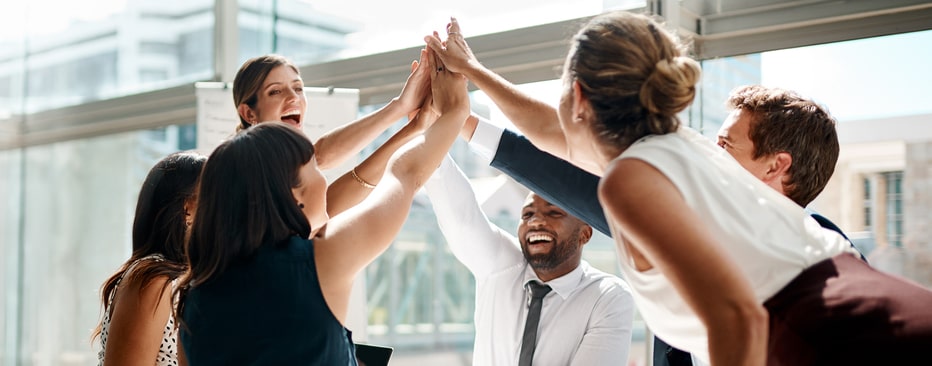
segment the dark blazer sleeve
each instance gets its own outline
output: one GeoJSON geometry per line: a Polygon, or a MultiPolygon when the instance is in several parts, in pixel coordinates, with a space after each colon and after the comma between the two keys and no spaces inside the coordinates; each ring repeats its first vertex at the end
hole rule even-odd
{"type": "Polygon", "coordinates": [[[585,222],[603,234],[611,236],[602,208],[597,198],[598,177],[575,166],[568,162],[536,148],[530,141],[505,128],[491,165],[503,172],[545,199],[585,222]]]}
{"type": "Polygon", "coordinates": [[[867,259],[839,227],[827,218],[817,213],[813,213],[809,214],[824,228],[832,230],[838,233],[848,241],[852,248],[854,248],[858,253],[863,261],[867,263],[867,259]]]}

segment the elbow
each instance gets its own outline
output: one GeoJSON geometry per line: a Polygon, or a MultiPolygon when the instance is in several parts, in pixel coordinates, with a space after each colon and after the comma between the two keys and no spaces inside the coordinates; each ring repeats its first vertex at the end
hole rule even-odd
{"type": "Polygon", "coordinates": [[[760,340],[766,340],[769,326],[769,315],[766,309],[761,304],[754,302],[745,302],[723,307],[725,310],[718,313],[716,317],[707,320],[710,332],[725,332],[723,334],[732,334],[738,339],[744,339],[749,341],[760,340]]]}
{"type": "Polygon", "coordinates": [[[769,331],[769,314],[763,305],[755,303],[753,306],[749,306],[743,313],[743,318],[747,319],[747,325],[749,332],[756,340],[761,338],[766,339],[769,331]]]}
{"type": "Polygon", "coordinates": [[[432,170],[428,172],[423,166],[415,166],[404,164],[400,164],[391,167],[390,174],[393,176],[405,187],[411,190],[416,191],[425,185],[431,174],[432,170]]]}
{"type": "Polygon", "coordinates": [[[326,152],[331,149],[326,148],[327,142],[325,139],[322,138],[314,144],[314,159],[315,159],[319,169],[324,170],[328,169],[333,168],[334,163],[333,162],[333,157],[326,152]]]}

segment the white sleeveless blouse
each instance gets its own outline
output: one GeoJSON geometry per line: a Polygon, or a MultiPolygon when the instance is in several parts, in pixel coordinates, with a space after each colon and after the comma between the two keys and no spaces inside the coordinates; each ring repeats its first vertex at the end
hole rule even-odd
{"type": "MultiPolygon", "coordinates": [[[[799,206],[746,171],[725,151],[692,129],[684,127],[678,131],[664,135],[647,136],[635,143],[621,154],[619,159],[639,159],[652,165],[668,178],[683,196],[687,204],[699,215],[751,284],[757,300],[763,303],[775,294],[806,268],[820,261],[844,252],[855,253],[847,241],[834,231],[824,229],[799,206]]],[[[648,326],[662,339],[675,347],[688,351],[701,361],[709,363],[706,328],[664,275],[655,268],[639,273],[625,250],[619,249],[620,266],[633,290],[638,308],[648,326]]],[[[623,233],[612,224],[613,237],[621,243],[623,233]]]]}

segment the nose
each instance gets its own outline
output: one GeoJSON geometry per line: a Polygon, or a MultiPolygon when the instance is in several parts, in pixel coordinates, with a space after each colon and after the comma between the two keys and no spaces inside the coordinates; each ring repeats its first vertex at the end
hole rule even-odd
{"type": "Polygon", "coordinates": [[[301,97],[302,97],[302,95],[300,91],[296,91],[295,89],[291,87],[286,87],[284,93],[286,102],[292,102],[301,97]]]}
{"type": "Polygon", "coordinates": [[[538,227],[542,226],[545,222],[541,214],[535,213],[533,213],[527,220],[528,227],[529,226],[534,227],[538,227]]]}

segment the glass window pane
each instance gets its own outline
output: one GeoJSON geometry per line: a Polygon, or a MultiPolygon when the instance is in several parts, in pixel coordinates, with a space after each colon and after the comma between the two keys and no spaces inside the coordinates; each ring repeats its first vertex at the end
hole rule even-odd
{"type": "Polygon", "coordinates": [[[358,56],[423,45],[423,37],[435,30],[443,33],[451,15],[456,16],[462,24],[464,33],[473,36],[492,33],[597,14],[608,8],[635,8],[644,6],[644,0],[584,0],[571,2],[559,0],[530,0],[508,1],[487,0],[453,3],[419,0],[354,2],[339,0],[239,0],[240,12],[240,54],[245,58],[272,52],[282,54],[300,64],[358,56]]]}
{"type": "Polygon", "coordinates": [[[0,180],[0,294],[4,300],[0,304],[0,364],[14,364],[13,353],[16,348],[17,332],[17,305],[20,297],[18,293],[19,274],[20,220],[22,181],[22,150],[14,150],[0,151],[0,180]]]}
{"type": "Polygon", "coordinates": [[[761,54],[762,83],[794,90],[828,106],[833,115],[840,121],[869,119],[932,113],[932,103],[928,103],[928,95],[923,88],[932,83],[932,73],[928,72],[928,65],[932,64],[932,48],[923,46],[932,43],[932,31],[916,32],[768,52],[761,54]]]}
{"type": "MultiPolygon", "coordinates": [[[[690,126],[696,129],[709,138],[716,139],[718,130],[730,112],[726,108],[725,103],[732,89],[742,85],[761,84],[761,54],[752,54],[739,56],[701,61],[702,75],[698,94],[688,118],[690,126]],[[701,105],[700,113],[694,110],[701,105]]],[[[688,119],[681,117],[684,121],[688,119]]]]}
{"type": "Polygon", "coordinates": [[[20,362],[24,364],[69,365],[95,364],[99,347],[90,345],[90,332],[96,325],[100,315],[99,287],[128,256],[131,250],[131,228],[137,196],[143,179],[155,162],[185,144],[184,129],[172,126],[160,130],[130,132],[27,148],[25,152],[25,197],[26,203],[23,259],[22,328],[20,362]]]}
{"type": "Polygon", "coordinates": [[[886,202],[887,239],[890,244],[898,247],[902,246],[903,228],[903,210],[902,187],[902,180],[903,172],[889,172],[883,174],[886,184],[886,202]]]}
{"type": "Polygon", "coordinates": [[[25,95],[25,99],[14,104],[14,112],[32,112],[130,94],[210,78],[212,68],[213,0],[172,0],[162,1],[128,0],[81,2],[61,0],[19,2],[26,5],[13,7],[0,21],[11,19],[14,26],[0,25],[0,101],[16,95],[25,95]]]}
{"type": "MultiPolygon", "coordinates": [[[[25,36],[26,28],[23,16],[27,2],[15,1],[4,5],[4,11],[0,12],[0,123],[14,114],[22,114],[24,86],[24,74],[25,36]]],[[[0,124],[0,131],[7,127],[0,124]]]]}

